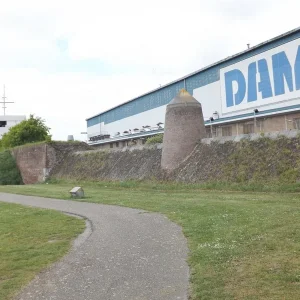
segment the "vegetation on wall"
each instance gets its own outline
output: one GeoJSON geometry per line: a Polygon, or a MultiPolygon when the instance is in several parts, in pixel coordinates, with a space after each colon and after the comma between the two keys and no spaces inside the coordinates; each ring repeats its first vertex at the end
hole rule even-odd
{"type": "MultiPolygon", "coordinates": [[[[168,173],[161,170],[161,147],[146,147],[141,150],[137,149],[128,151],[94,151],[84,144],[80,149],[76,143],[50,143],[56,151],[56,162],[50,173],[52,178],[62,178],[88,180],[144,180],[195,183],[218,184],[222,183],[226,185],[233,184],[244,186],[249,184],[262,186],[282,184],[297,184],[300,180],[300,137],[290,138],[282,136],[273,139],[263,136],[254,140],[246,138],[238,142],[230,141],[223,143],[216,141],[209,144],[199,143],[189,157],[173,171],[168,173]]],[[[149,142],[157,143],[163,136],[156,135],[149,142]]]]}
{"type": "Polygon", "coordinates": [[[162,143],[163,141],[163,134],[158,134],[154,136],[147,139],[146,144],[155,144],[162,143]]]}
{"type": "Polygon", "coordinates": [[[199,143],[191,154],[168,178],[172,181],[178,181],[190,183],[218,183],[222,182],[228,184],[275,184],[282,183],[295,184],[300,181],[300,137],[290,138],[282,135],[275,138],[270,138],[263,135],[257,139],[245,138],[238,142],[232,141],[223,142],[215,141],[209,144],[199,143]]]}
{"type": "Polygon", "coordinates": [[[274,181],[290,183],[296,183],[300,178],[300,139],[298,138],[291,139],[284,136],[280,136],[276,139],[262,136],[261,138],[252,141],[248,139],[244,139],[240,143],[236,143],[234,151],[229,156],[227,161],[224,166],[224,177],[231,181],[238,182],[267,182],[274,181]]]}
{"type": "Polygon", "coordinates": [[[22,179],[19,171],[15,161],[13,157],[10,152],[10,151],[7,150],[5,151],[0,152],[0,185],[17,185],[22,184],[22,179]]]}
{"type": "Polygon", "coordinates": [[[290,138],[283,136],[273,139],[263,136],[255,140],[245,139],[238,142],[230,141],[223,143],[215,141],[209,144],[199,143],[189,157],[174,171],[168,173],[161,171],[161,148],[147,147],[141,150],[108,152],[102,151],[92,151],[77,153],[66,152],[59,163],[52,171],[51,176],[59,178],[94,180],[144,180],[194,183],[211,184],[216,183],[244,185],[252,184],[267,185],[280,183],[285,184],[295,184],[300,181],[300,137],[290,138]]]}
{"type": "Polygon", "coordinates": [[[4,134],[2,138],[2,147],[6,149],[22,145],[29,143],[32,143],[44,141],[50,141],[51,137],[49,134],[50,128],[46,126],[45,121],[38,117],[34,117],[34,115],[30,115],[29,119],[25,120],[14,126],[9,129],[8,133],[4,134]]]}

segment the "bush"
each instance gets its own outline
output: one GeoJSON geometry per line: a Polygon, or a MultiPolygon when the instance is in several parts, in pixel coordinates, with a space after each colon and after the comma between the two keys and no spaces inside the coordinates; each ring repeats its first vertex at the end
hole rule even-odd
{"type": "Polygon", "coordinates": [[[158,134],[154,136],[147,139],[146,144],[155,144],[162,143],[163,141],[163,134],[158,134]]]}
{"type": "Polygon", "coordinates": [[[26,144],[31,143],[46,141],[51,141],[51,137],[49,134],[50,127],[49,129],[45,124],[45,121],[38,117],[34,117],[33,115],[30,115],[30,118],[21,122],[18,124],[10,128],[8,132],[3,135],[1,145],[6,149],[26,144]]]}
{"type": "Polygon", "coordinates": [[[7,151],[0,152],[0,185],[17,185],[22,184],[22,179],[19,171],[15,161],[13,157],[10,152],[11,151],[5,150],[7,151]]]}

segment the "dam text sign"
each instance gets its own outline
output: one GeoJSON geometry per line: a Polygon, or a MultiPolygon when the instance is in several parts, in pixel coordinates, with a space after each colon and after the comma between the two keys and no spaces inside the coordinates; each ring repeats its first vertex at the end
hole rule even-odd
{"type": "Polygon", "coordinates": [[[221,91],[222,105],[222,113],[228,113],[255,108],[268,105],[271,109],[273,104],[284,101],[299,99],[300,105],[300,38],[293,41],[259,54],[230,66],[224,68],[220,70],[221,91]]]}

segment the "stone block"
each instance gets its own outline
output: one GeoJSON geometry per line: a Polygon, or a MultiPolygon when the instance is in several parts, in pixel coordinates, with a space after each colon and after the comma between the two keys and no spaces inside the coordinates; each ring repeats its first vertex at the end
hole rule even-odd
{"type": "Polygon", "coordinates": [[[84,196],[84,189],[83,191],[82,187],[75,187],[69,191],[71,195],[72,198],[83,198],[84,196]]]}

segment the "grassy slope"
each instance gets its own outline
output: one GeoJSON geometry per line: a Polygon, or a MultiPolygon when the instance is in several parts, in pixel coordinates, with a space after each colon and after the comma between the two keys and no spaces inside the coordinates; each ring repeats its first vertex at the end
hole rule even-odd
{"type": "MultiPolygon", "coordinates": [[[[191,299],[299,299],[300,285],[300,200],[299,194],[277,193],[232,192],[200,190],[189,186],[164,185],[127,183],[83,183],[87,197],[84,201],[134,207],[163,213],[171,219],[182,226],[184,233],[188,240],[190,249],[189,262],[191,269],[191,280],[192,286],[191,299]]],[[[1,191],[69,199],[68,191],[75,183],[64,183],[28,186],[0,187],[1,191]]]]}
{"type": "Polygon", "coordinates": [[[24,206],[5,203],[0,202],[0,300],[11,299],[16,292],[25,284],[29,282],[38,272],[64,255],[70,249],[70,241],[83,231],[85,227],[84,221],[80,219],[70,217],[54,211],[23,207],[24,206]]]}

